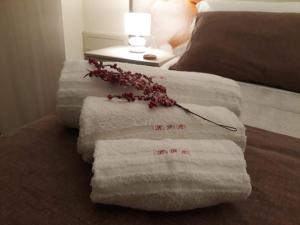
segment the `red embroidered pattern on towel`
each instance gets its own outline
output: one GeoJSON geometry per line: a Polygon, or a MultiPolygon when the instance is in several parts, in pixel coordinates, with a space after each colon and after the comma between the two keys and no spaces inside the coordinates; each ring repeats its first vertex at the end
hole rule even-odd
{"type": "Polygon", "coordinates": [[[166,124],[168,125],[161,124],[157,124],[153,126],[153,130],[156,131],[171,130],[182,130],[187,128],[188,127],[184,124],[166,124]]]}
{"type": "Polygon", "coordinates": [[[173,148],[171,149],[163,149],[153,150],[153,155],[166,155],[177,154],[186,155],[190,155],[190,150],[184,149],[179,149],[173,148]]]}

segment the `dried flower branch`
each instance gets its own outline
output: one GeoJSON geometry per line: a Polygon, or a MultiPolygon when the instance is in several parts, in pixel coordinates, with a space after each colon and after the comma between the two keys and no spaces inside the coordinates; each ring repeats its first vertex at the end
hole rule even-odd
{"type": "Polygon", "coordinates": [[[132,87],[137,90],[142,91],[143,95],[135,95],[131,92],[126,92],[120,95],[107,95],[108,99],[118,98],[119,99],[125,99],[129,102],[133,102],[137,100],[149,102],[148,103],[149,108],[153,108],[158,106],[162,106],[169,107],[176,106],[188,113],[190,113],[204,120],[226,129],[232,131],[237,131],[237,129],[233,127],[217,123],[206,118],[193,112],[186,108],[180,105],[174,100],[167,95],[167,91],[165,87],[155,82],[153,82],[152,78],[140,73],[133,73],[129,71],[124,71],[119,67],[115,64],[108,64],[104,65],[103,62],[95,59],[89,59],[89,63],[95,66],[95,69],[90,71],[83,77],[98,77],[105,81],[109,82],[112,84],[118,84],[124,86],[132,87]],[[110,70],[106,69],[110,67],[110,70]]]}

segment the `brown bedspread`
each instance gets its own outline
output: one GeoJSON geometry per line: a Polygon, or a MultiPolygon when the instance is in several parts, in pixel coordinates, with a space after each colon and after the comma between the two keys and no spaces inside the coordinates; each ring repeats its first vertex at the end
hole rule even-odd
{"type": "Polygon", "coordinates": [[[248,165],[248,171],[252,179],[253,191],[249,199],[241,202],[224,204],[213,207],[184,212],[170,213],[147,212],[112,206],[92,204],[89,198],[90,190],[91,166],[84,163],[76,152],[76,140],[78,134],[76,130],[70,130],[60,125],[55,116],[47,116],[41,120],[19,130],[13,134],[0,138],[0,225],[46,225],[50,224],[61,225],[93,224],[110,225],[133,225],[138,224],[165,225],[178,224],[191,225],[196,224],[211,225],[220,224],[225,225],[229,224],[240,225],[283,225],[300,224],[300,182],[299,178],[300,164],[300,139],[293,138],[250,127],[247,129],[248,145],[246,152],[246,158],[248,165]]]}

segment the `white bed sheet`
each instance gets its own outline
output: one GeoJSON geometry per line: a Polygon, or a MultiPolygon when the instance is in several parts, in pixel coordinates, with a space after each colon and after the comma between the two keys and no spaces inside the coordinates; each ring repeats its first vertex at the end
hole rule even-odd
{"type": "MultiPolygon", "coordinates": [[[[243,96],[243,101],[241,119],[243,123],[247,125],[290,136],[300,138],[300,94],[296,93],[268,87],[257,85],[241,82],[239,82],[243,96]]],[[[162,66],[162,68],[167,69],[177,61],[180,58],[178,57],[169,61],[162,66]]]]}

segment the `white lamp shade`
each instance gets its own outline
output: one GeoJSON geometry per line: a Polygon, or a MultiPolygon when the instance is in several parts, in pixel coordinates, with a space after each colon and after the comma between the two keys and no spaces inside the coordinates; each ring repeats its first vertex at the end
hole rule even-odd
{"type": "Polygon", "coordinates": [[[125,34],[129,35],[142,36],[149,36],[151,33],[151,15],[148,13],[126,13],[124,17],[124,22],[125,34]]]}

